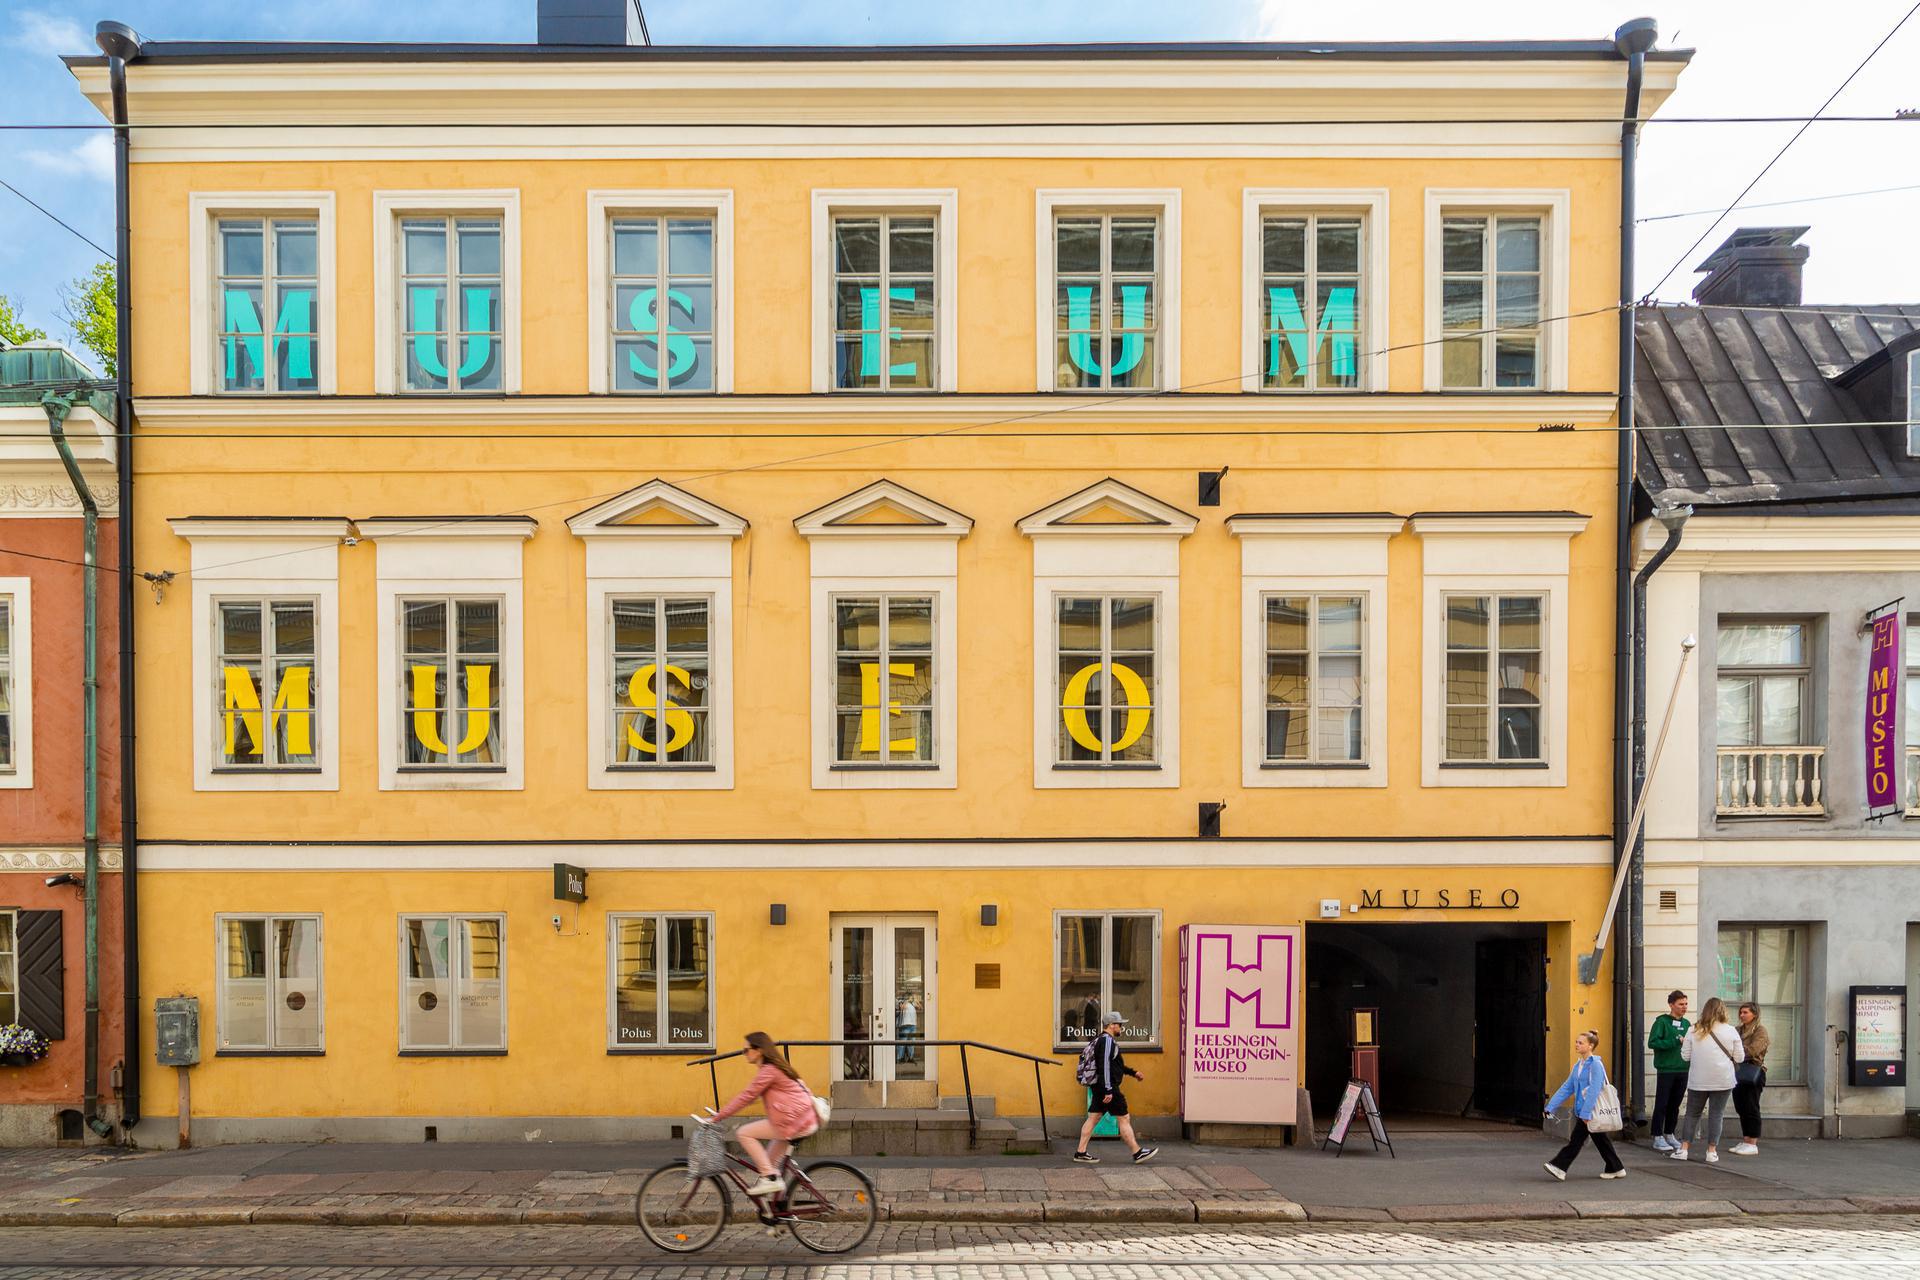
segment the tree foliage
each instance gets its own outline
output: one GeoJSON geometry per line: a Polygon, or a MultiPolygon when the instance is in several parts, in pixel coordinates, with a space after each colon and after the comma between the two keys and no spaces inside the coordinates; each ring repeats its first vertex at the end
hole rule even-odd
{"type": "Polygon", "coordinates": [[[116,376],[117,324],[115,267],[112,263],[102,261],[61,288],[61,313],[79,344],[92,354],[107,378],[116,376]]]}
{"type": "Polygon", "coordinates": [[[26,325],[16,301],[5,295],[0,295],[0,338],[11,344],[22,344],[46,338],[46,331],[26,325]]]}

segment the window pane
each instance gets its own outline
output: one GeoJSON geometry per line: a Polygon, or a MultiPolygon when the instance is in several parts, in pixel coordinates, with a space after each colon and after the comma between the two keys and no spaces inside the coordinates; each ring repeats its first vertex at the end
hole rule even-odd
{"type": "Polygon", "coordinates": [[[1478,706],[1488,702],[1488,654],[1468,652],[1450,652],[1446,658],[1446,700],[1449,706],[1478,706]]]}
{"type": "Polygon", "coordinates": [[[1721,677],[1717,683],[1717,746],[1748,746],[1754,743],[1755,682],[1750,678],[1721,677]]]}
{"type": "Polygon", "coordinates": [[[1291,706],[1305,706],[1308,700],[1308,686],[1309,656],[1304,653],[1274,653],[1267,658],[1267,700],[1270,705],[1291,706]]]}
{"type": "Polygon", "coordinates": [[[880,601],[876,598],[851,598],[838,600],[835,605],[836,627],[836,647],[843,652],[878,653],[880,640],[880,601]]]}
{"type": "Polygon", "coordinates": [[[880,221],[876,219],[841,219],[835,221],[835,271],[848,272],[877,274],[880,270],[880,221]]]}
{"type": "Polygon", "coordinates": [[[1154,646],[1154,599],[1121,597],[1111,599],[1111,647],[1113,652],[1150,652],[1154,646]]]}
{"type": "Polygon", "coordinates": [[[261,607],[254,603],[224,603],[220,604],[221,644],[222,652],[227,655],[258,655],[262,652],[261,607]]]}
{"type": "Polygon", "coordinates": [[[614,273],[622,276],[657,275],[660,269],[658,224],[654,219],[630,222],[623,221],[614,223],[614,273]]]}
{"type": "Polygon", "coordinates": [[[1110,923],[1111,1008],[1126,1017],[1126,1024],[1117,1035],[1124,1040],[1151,1041],[1154,1029],[1154,978],[1156,962],[1153,945],[1153,919],[1148,916],[1113,916],[1110,923]]]}
{"type": "Polygon", "coordinates": [[[1270,273],[1298,274],[1306,271],[1306,224],[1304,219],[1270,219],[1265,222],[1263,230],[1263,271],[1270,273]]]}
{"type": "Polygon", "coordinates": [[[1356,596],[1343,597],[1322,597],[1319,601],[1319,646],[1322,652],[1341,651],[1358,652],[1361,647],[1361,598],[1356,596]]]}
{"type": "Polygon", "coordinates": [[[1056,272],[1060,274],[1097,272],[1101,269],[1100,235],[1101,224],[1099,218],[1063,218],[1056,221],[1056,272]]]}
{"type": "Polygon", "coordinates": [[[1274,597],[1267,600],[1267,649],[1272,650],[1302,651],[1308,647],[1309,597],[1274,597]]]}
{"type": "Polygon", "coordinates": [[[1266,713],[1266,757],[1273,760],[1303,760],[1308,758],[1311,713],[1303,707],[1270,706],[1266,713]]]}
{"type": "Polygon", "coordinates": [[[1361,697],[1361,661],[1358,655],[1324,655],[1319,658],[1317,689],[1317,701],[1321,707],[1357,707],[1361,697]]]}
{"type": "Polygon", "coordinates": [[[1157,220],[1152,218],[1116,218],[1111,221],[1110,269],[1115,273],[1152,273],[1157,262],[1155,255],[1157,220]]]}
{"type": "Polygon", "coordinates": [[[448,921],[442,918],[406,920],[407,974],[402,990],[403,1044],[410,1047],[444,1047],[451,1044],[452,1024],[450,934],[448,921]]]}
{"type": "Polygon", "coordinates": [[[1761,707],[1760,740],[1763,745],[1801,745],[1804,725],[1802,703],[1803,680],[1796,676],[1767,676],[1758,681],[1761,707]]]}
{"type": "Polygon", "coordinates": [[[708,605],[704,599],[677,599],[666,602],[667,648],[672,653],[704,653],[708,646],[708,605]]]}
{"type": "Polygon", "coordinates": [[[403,272],[409,275],[445,275],[447,267],[446,246],[446,232],[443,222],[403,222],[403,272]]]}
{"type": "Polygon", "coordinates": [[[1486,649],[1489,641],[1489,601],[1487,597],[1449,597],[1447,601],[1447,626],[1446,641],[1448,649],[1486,649]]]}
{"type": "Polygon", "coordinates": [[[889,646],[894,651],[929,652],[933,644],[933,605],[931,597],[896,597],[889,600],[889,646]]]}
{"type": "Polygon", "coordinates": [[[1357,220],[1343,221],[1320,219],[1316,229],[1316,270],[1321,273],[1357,273],[1359,269],[1360,224],[1357,220]]]}
{"type": "Polygon", "coordinates": [[[1499,661],[1500,689],[1499,701],[1504,705],[1539,705],[1541,700],[1540,653],[1502,652],[1499,661]]]}
{"type": "Polygon", "coordinates": [[[617,600],[612,603],[614,652],[650,654],[655,650],[655,602],[650,599],[636,600],[617,600]]]}
{"type": "Polygon", "coordinates": [[[674,1044],[703,1044],[711,1041],[708,1012],[710,971],[708,931],[706,918],[669,918],[666,922],[667,937],[666,960],[668,992],[668,1019],[669,1041],[674,1044]]]}
{"type": "Polygon", "coordinates": [[[1058,626],[1058,647],[1062,652],[1099,653],[1101,646],[1101,614],[1104,601],[1097,597],[1060,597],[1056,603],[1058,626]]]}
{"type": "Polygon", "coordinates": [[[1721,625],[1718,634],[1718,661],[1723,666],[1799,666],[1805,661],[1803,625],[1798,623],[1742,623],[1721,625]]]}
{"type": "Polygon", "coordinates": [[[1539,359],[1538,340],[1531,337],[1498,336],[1495,340],[1495,387],[1536,386],[1539,374],[1539,359]]]}
{"type": "Polygon", "coordinates": [[[615,933],[615,1039],[618,1046],[658,1046],[658,966],[656,922],[653,916],[618,920],[615,933]]]}
{"type": "Polygon", "coordinates": [[[673,275],[709,276],[713,274],[712,221],[703,219],[673,219],[668,221],[668,270],[673,275]]]}
{"type": "Polygon", "coordinates": [[[930,274],[934,271],[934,220],[930,218],[896,218],[889,223],[889,271],[895,274],[921,273],[930,274]]]}
{"type": "Polygon", "coordinates": [[[498,276],[501,272],[501,238],[498,224],[490,221],[461,221],[458,225],[459,271],[462,276],[498,276]]]}
{"type": "Polygon", "coordinates": [[[1443,272],[1476,272],[1484,270],[1485,219],[1447,219],[1443,226],[1443,272]]]}
{"type": "Polygon", "coordinates": [[[1090,1040],[1099,1034],[1102,1011],[1100,1002],[1104,919],[1099,916],[1064,916],[1059,919],[1058,989],[1059,993],[1060,1044],[1090,1040]]]}
{"type": "Polygon", "coordinates": [[[1538,324],[1540,319],[1540,278],[1534,275],[1501,275],[1496,278],[1496,324],[1502,327],[1526,327],[1538,324]]]}
{"type": "Polygon", "coordinates": [[[1362,759],[1362,722],[1360,709],[1338,709],[1322,708],[1317,712],[1318,736],[1318,758],[1322,761],[1357,761],[1362,759]]]}
{"type": "Polygon", "coordinates": [[[270,1021],[266,955],[266,922],[263,918],[225,921],[224,964],[225,1021],[219,1030],[219,1042],[224,1046],[265,1048],[270,1046],[270,1021]]]}
{"type": "Polygon", "coordinates": [[[1474,278],[1462,280],[1449,279],[1443,283],[1442,294],[1443,328],[1451,330],[1476,330],[1485,327],[1484,293],[1486,289],[1482,280],[1474,278]]]}
{"type": "Polygon", "coordinates": [[[217,692],[222,718],[222,765],[268,763],[264,755],[262,711],[266,704],[262,687],[262,670],[260,662],[228,659],[220,672],[221,687],[217,692]]]}
{"type": "Polygon", "coordinates": [[[275,1047],[283,1050],[319,1048],[321,1040],[319,922],[310,918],[276,921],[275,1047]]]}
{"type": "Polygon", "coordinates": [[[278,655],[305,655],[314,653],[314,626],[313,605],[304,603],[276,603],[273,607],[275,630],[275,650],[278,655]]]}
{"type": "Polygon", "coordinates": [[[1541,758],[1539,733],[1540,723],[1540,711],[1538,707],[1518,707],[1503,705],[1499,711],[1498,747],[1500,759],[1533,760],[1541,758]]]}
{"type": "Polygon", "coordinates": [[[1500,271],[1516,271],[1537,272],[1540,268],[1540,222],[1536,220],[1503,219],[1498,221],[1496,255],[1496,268],[1500,271]]]}
{"type": "Polygon", "coordinates": [[[1481,364],[1483,349],[1480,339],[1446,341],[1442,346],[1443,385],[1447,387],[1479,387],[1482,382],[1481,364]]]}
{"type": "Polygon", "coordinates": [[[462,1047],[497,1047],[504,1043],[504,988],[502,980],[500,922],[492,919],[462,920],[463,953],[467,963],[460,994],[460,1041],[462,1047]]]}
{"type": "Polygon", "coordinates": [[[1542,647],[1541,624],[1542,597],[1502,597],[1499,602],[1499,644],[1502,649],[1538,649],[1542,647]]]}
{"type": "Polygon", "coordinates": [[[261,277],[264,272],[264,247],[262,226],[259,221],[245,222],[222,222],[221,228],[222,264],[220,273],[231,276],[261,277]]]}
{"type": "Polygon", "coordinates": [[[1456,706],[1447,708],[1446,719],[1445,755],[1448,760],[1484,760],[1487,756],[1487,711],[1485,707],[1456,706]]]}
{"type": "Polygon", "coordinates": [[[457,629],[456,640],[458,652],[462,654],[494,654],[499,652],[499,601],[461,601],[456,603],[457,629]]]}
{"type": "Polygon", "coordinates": [[[1108,339],[1107,346],[1107,368],[1109,375],[1109,386],[1116,388],[1153,388],[1157,383],[1157,341],[1154,334],[1136,332],[1108,339]]]}

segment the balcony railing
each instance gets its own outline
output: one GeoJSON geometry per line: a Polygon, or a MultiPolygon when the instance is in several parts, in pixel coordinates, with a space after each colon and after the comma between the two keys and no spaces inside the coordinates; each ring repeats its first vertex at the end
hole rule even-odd
{"type": "Polygon", "coordinates": [[[1904,797],[1906,815],[1920,818],[1920,746],[1909,745],[1905,750],[1905,784],[1904,797]]]}
{"type": "Polygon", "coordinates": [[[1819,816],[1825,812],[1822,799],[1824,746],[1724,747],[1717,748],[1716,812],[1723,816],[1819,816]]]}

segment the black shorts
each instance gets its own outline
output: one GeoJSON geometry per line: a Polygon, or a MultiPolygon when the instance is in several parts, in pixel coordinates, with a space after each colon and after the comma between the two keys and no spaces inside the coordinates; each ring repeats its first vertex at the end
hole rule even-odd
{"type": "Polygon", "coordinates": [[[1102,1095],[1095,1085],[1088,1108],[1089,1114],[1105,1114],[1117,1117],[1129,1116],[1128,1102],[1123,1092],[1118,1089],[1113,1090],[1110,1102],[1101,1102],[1102,1095]]]}

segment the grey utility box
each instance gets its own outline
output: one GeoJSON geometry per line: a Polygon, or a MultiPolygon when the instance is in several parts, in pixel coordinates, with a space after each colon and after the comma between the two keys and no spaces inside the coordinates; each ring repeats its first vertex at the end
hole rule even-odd
{"type": "Polygon", "coordinates": [[[190,1067],[200,1062],[200,1015],[198,998],[189,996],[156,998],[155,1003],[156,1035],[156,1059],[161,1066],[190,1067]]]}

